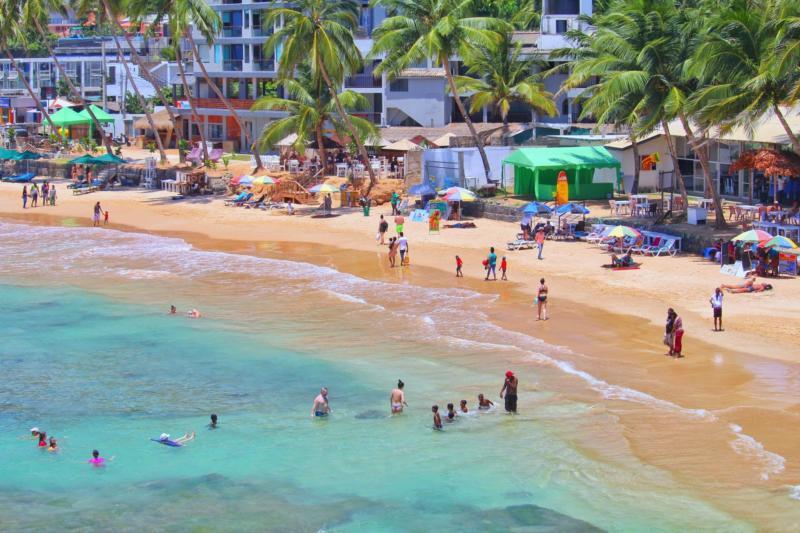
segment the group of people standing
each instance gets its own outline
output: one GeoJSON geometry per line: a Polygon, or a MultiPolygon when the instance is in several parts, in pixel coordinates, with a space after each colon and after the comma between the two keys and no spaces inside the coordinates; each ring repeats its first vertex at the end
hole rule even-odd
{"type": "Polygon", "coordinates": [[[382,214],[379,220],[377,239],[379,245],[389,245],[388,256],[390,267],[395,267],[397,255],[400,254],[400,266],[407,266],[410,264],[408,239],[404,236],[404,218],[399,215],[395,217],[395,227],[397,235],[395,237],[391,237],[387,243],[385,238],[389,228],[389,224],[382,214]]]}
{"type": "Polygon", "coordinates": [[[27,208],[28,201],[30,200],[30,207],[35,207],[39,206],[39,201],[41,198],[41,206],[55,206],[57,197],[57,193],[55,185],[50,184],[45,180],[40,190],[37,184],[32,184],[29,192],[27,185],[23,187],[22,198],[23,209],[27,208]]]}

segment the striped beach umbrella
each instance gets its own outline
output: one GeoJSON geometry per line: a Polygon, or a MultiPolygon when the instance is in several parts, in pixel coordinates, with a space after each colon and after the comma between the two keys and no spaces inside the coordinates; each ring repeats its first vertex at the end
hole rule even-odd
{"type": "Polygon", "coordinates": [[[775,236],[768,240],[761,242],[761,246],[766,248],[773,247],[783,248],[787,249],[791,249],[798,248],[798,245],[791,239],[787,237],[783,236],[775,236]]]}
{"type": "Polygon", "coordinates": [[[736,236],[731,240],[737,242],[758,243],[766,240],[770,240],[773,236],[765,231],[753,229],[744,232],[736,236]]]}
{"type": "Polygon", "coordinates": [[[610,230],[606,237],[624,238],[626,237],[637,238],[640,236],[640,232],[637,230],[628,226],[618,225],[610,230]]]}
{"type": "Polygon", "coordinates": [[[327,184],[319,184],[309,189],[309,192],[316,194],[323,193],[323,194],[328,193],[335,193],[340,192],[339,188],[333,185],[327,184]]]}

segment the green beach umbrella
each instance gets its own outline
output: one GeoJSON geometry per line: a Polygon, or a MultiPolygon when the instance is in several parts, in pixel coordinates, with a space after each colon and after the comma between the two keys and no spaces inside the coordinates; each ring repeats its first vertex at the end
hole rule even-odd
{"type": "Polygon", "coordinates": [[[84,155],[70,161],[70,164],[78,164],[83,165],[92,164],[96,164],[96,158],[95,158],[89,154],[84,155]]]}
{"type": "Polygon", "coordinates": [[[40,154],[27,150],[22,152],[15,152],[15,154],[8,159],[19,161],[28,160],[34,160],[39,159],[42,157],[40,154]]]}
{"type": "MultiPolygon", "coordinates": [[[[114,123],[115,121],[114,117],[99,107],[94,105],[90,105],[91,109],[98,121],[102,124],[114,123]]],[[[77,114],[86,119],[91,120],[88,110],[84,109],[84,110],[77,114]]]]}
{"type": "Polygon", "coordinates": [[[104,155],[94,158],[93,157],[95,164],[123,164],[127,162],[125,160],[115,155],[106,153],[104,155]]]}
{"type": "Polygon", "coordinates": [[[59,127],[67,127],[75,125],[87,125],[91,123],[91,119],[88,116],[84,117],[70,108],[64,107],[57,112],[49,116],[52,122],[52,123],[59,127]]]}

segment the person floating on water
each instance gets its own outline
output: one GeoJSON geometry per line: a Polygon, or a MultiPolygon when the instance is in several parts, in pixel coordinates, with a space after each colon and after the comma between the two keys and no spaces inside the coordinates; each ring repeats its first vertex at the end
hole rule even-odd
{"type": "Polygon", "coordinates": [[[451,423],[455,421],[456,413],[454,409],[454,404],[452,403],[448,403],[447,406],[447,418],[446,420],[451,423]]]}
{"type": "Polygon", "coordinates": [[[432,405],[433,419],[433,429],[438,430],[442,430],[443,428],[438,405],[432,405]]]}
{"type": "Polygon", "coordinates": [[[483,393],[482,395],[482,393],[478,395],[478,409],[481,410],[487,410],[493,407],[494,407],[494,403],[490,400],[485,398],[483,393]]]}
{"type": "Polygon", "coordinates": [[[183,436],[176,439],[170,439],[170,435],[166,433],[162,433],[158,439],[150,439],[161,444],[173,447],[182,447],[188,442],[194,439],[196,435],[193,431],[191,434],[186,433],[183,436]]]}
{"type": "Polygon", "coordinates": [[[218,416],[215,414],[211,414],[210,417],[210,423],[208,426],[209,429],[217,429],[218,427],[218,416]]]}
{"type": "Polygon", "coordinates": [[[329,415],[332,411],[329,404],[328,397],[328,388],[323,387],[315,398],[312,406],[311,415],[312,417],[324,417],[329,415]]]}
{"type": "Polygon", "coordinates": [[[404,406],[407,406],[404,395],[404,383],[402,380],[398,380],[396,388],[392,392],[390,396],[390,405],[392,414],[402,413],[404,406]]]}
{"type": "Polygon", "coordinates": [[[513,371],[506,371],[504,384],[500,392],[500,398],[503,399],[505,394],[505,410],[510,413],[517,413],[517,397],[518,379],[515,377],[513,371]]]}

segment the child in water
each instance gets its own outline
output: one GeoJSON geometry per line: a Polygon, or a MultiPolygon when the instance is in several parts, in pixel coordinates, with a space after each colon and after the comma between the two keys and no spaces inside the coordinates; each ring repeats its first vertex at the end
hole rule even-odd
{"type": "Polygon", "coordinates": [[[463,413],[468,413],[469,411],[466,400],[461,400],[460,403],[460,411],[463,413]]]}
{"type": "Polygon", "coordinates": [[[217,429],[218,427],[217,423],[218,419],[217,415],[215,414],[211,414],[210,417],[211,422],[208,426],[209,429],[217,429]]]}
{"type": "Polygon", "coordinates": [[[478,395],[478,408],[481,410],[487,410],[494,406],[493,402],[490,400],[486,399],[482,393],[478,395]]]}
{"type": "Polygon", "coordinates": [[[50,452],[54,452],[58,451],[57,440],[53,437],[52,436],[49,440],[49,444],[48,451],[50,452]]]}
{"type": "Polygon", "coordinates": [[[433,419],[433,428],[437,430],[442,430],[443,428],[438,405],[432,405],[433,419]]]}
{"type": "Polygon", "coordinates": [[[456,277],[463,277],[462,268],[463,264],[463,260],[457,255],[455,256],[456,262],[456,277]]]}
{"type": "Polygon", "coordinates": [[[38,447],[41,448],[46,448],[48,445],[47,439],[46,432],[40,432],[39,434],[39,438],[38,447]]]}
{"type": "Polygon", "coordinates": [[[453,422],[455,421],[456,413],[454,409],[454,404],[452,403],[448,403],[447,406],[447,421],[449,422],[453,422]]]}

